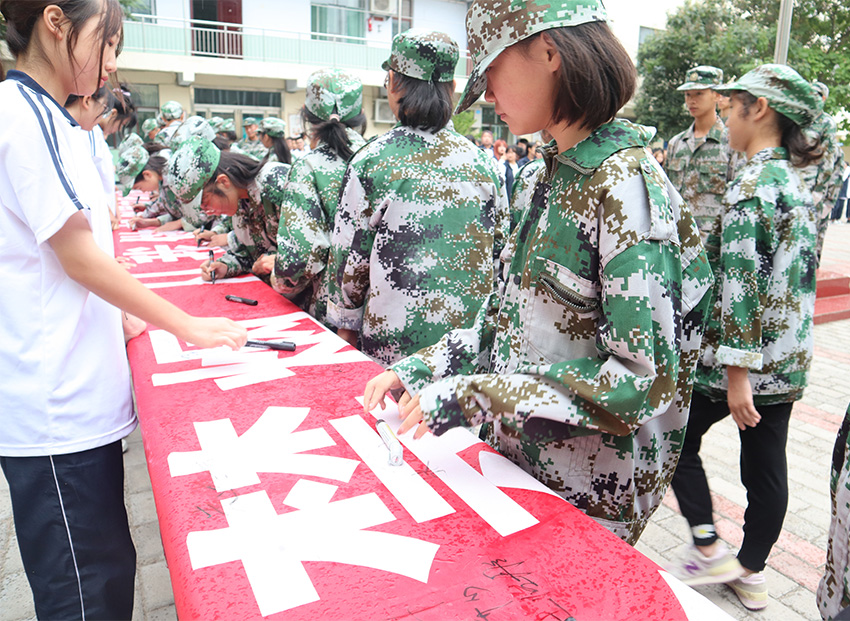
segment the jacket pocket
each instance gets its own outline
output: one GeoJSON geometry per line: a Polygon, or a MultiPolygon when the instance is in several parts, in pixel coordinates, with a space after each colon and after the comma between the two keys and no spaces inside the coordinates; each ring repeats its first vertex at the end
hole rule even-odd
{"type": "Polygon", "coordinates": [[[599,292],[596,284],[577,275],[564,266],[543,258],[538,258],[538,273],[532,278],[533,288],[526,324],[528,344],[529,364],[551,363],[581,357],[597,355],[595,343],[598,320],[601,315],[599,292]]]}

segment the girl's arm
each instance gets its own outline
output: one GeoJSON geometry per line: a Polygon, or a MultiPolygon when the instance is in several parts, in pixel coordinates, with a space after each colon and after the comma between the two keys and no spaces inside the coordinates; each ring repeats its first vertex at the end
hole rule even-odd
{"type": "Polygon", "coordinates": [[[111,257],[100,249],[95,242],[85,215],[79,212],[71,216],[60,230],[49,239],[49,243],[69,277],[99,297],[119,308],[173,334],[181,339],[203,348],[226,345],[235,350],[243,346],[247,339],[247,329],[227,318],[201,318],[193,317],[148,289],[132,276],[111,257]]]}

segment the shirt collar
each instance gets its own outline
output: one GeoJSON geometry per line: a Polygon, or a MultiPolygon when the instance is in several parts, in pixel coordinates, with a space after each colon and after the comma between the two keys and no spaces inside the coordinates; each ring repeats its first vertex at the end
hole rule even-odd
{"type": "Polygon", "coordinates": [[[56,106],[67,119],[72,126],[79,126],[77,122],[70,114],[63,105],[61,105],[40,85],[32,78],[28,75],[18,70],[10,70],[6,76],[6,80],[15,80],[47,98],[56,105],[56,106]]]}
{"type": "Polygon", "coordinates": [[[655,128],[639,125],[620,119],[615,119],[597,128],[585,139],[563,153],[557,153],[557,145],[554,141],[541,148],[549,171],[553,169],[555,161],[565,164],[588,175],[601,166],[603,162],[616,152],[632,147],[647,147],[656,134],[655,128]]]}

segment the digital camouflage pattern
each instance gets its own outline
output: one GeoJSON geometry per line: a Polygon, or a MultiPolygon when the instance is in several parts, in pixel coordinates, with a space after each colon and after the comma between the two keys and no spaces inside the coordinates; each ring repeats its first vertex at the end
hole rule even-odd
{"type": "Polygon", "coordinates": [[[216,132],[204,117],[196,116],[191,116],[180,123],[167,146],[173,150],[176,150],[192,136],[199,136],[207,140],[211,141],[216,138],[216,132]]]}
{"type": "Polygon", "coordinates": [[[547,167],[502,256],[505,270],[501,292],[485,301],[471,329],[452,331],[435,345],[392,366],[409,392],[420,395],[420,404],[431,429],[439,435],[453,426],[492,422],[492,437],[500,452],[565,499],[629,543],[635,543],[663,497],[676,466],[686,426],[694,371],[713,277],[693,219],[646,146],[655,132],[617,119],[594,130],[588,138],[560,155],[554,146],[542,148],[547,167]]]}
{"type": "MultiPolygon", "coordinates": [[[[330,241],[338,208],[340,190],[347,163],[324,142],[319,142],[317,147],[293,163],[284,191],[280,214],[280,224],[277,235],[277,254],[271,284],[274,289],[288,298],[296,300],[304,290],[310,289],[303,303],[304,309],[321,322],[326,323],[327,307],[332,279],[328,264],[330,241]]],[[[364,143],[362,136],[349,128],[347,132],[352,150],[357,151],[364,143]]]]}
{"type": "Polygon", "coordinates": [[[816,221],[811,195],[790,163],[784,147],[762,150],[752,157],[730,186],[724,199],[724,210],[706,244],[717,284],[710,318],[706,328],[703,352],[697,372],[696,389],[713,398],[725,400],[728,386],[726,366],[747,367],[755,405],[766,405],[791,402],[802,397],[812,359],[816,261],[815,257],[816,221]]]}
{"type": "Polygon", "coordinates": [[[505,243],[509,221],[509,209],[503,174],[497,170],[496,161],[448,126],[435,133],[398,125],[355,153],[346,172],[331,245],[331,274],[336,280],[328,307],[328,321],[339,327],[359,331],[364,352],[386,365],[437,341],[447,330],[470,324],[482,300],[492,293],[499,254],[505,243]]]}
{"type": "Polygon", "coordinates": [[[312,73],[308,80],[305,99],[305,106],[308,111],[323,120],[328,121],[336,113],[341,121],[347,121],[361,113],[362,105],[362,83],[360,79],[340,69],[322,69],[312,73]]]}
{"type": "Polygon", "coordinates": [[[823,111],[804,131],[807,137],[812,141],[820,142],[824,153],[820,160],[799,170],[805,184],[811,191],[818,219],[817,257],[819,261],[822,251],[824,239],[831,217],[831,213],[839,194],[843,181],[843,175],[846,164],[843,151],[837,137],[837,126],[833,118],[823,111]]]}
{"type": "Polygon", "coordinates": [[[235,132],[236,128],[234,119],[228,118],[223,121],[220,127],[219,132],[235,132]]]}
{"type": "MultiPolygon", "coordinates": [[[[284,189],[290,168],[289,164],[277,163],[268,163],[262,167],[255,180],[247,187],[249,198],[240,199],[236,212],[232,217],[233,244],[229,245],[225,254],[217,260],[228,266],[225,278],[251,272],[254,263],[265,254],[275,254],[277,246],[277,233],[280,220],[280,209],[284,196],[284,189]]],[[[268,283],[269,276],[259,276],[268,283]]]]}
{"type": "Polygon", "coordinates": [[[721,86],[716,89],[724,92],[735,91],[746,91],[756,97],[765,97],[770,107],[784,115],[802,127],[808,126],[823,110],[823,101],[815,89],[794,70],[786,65],[764,64],[752,70],[737,80],[721,86]]]}
{"type": "Polygon", "coordinates": [[[166,172],[167,184],[172,190],[177,199],[184,203],[189,203],[202,192],[203,188],[211,179],[220,161],[220,150],[209,140],[199,136],[195,136],[188,139],[170,158],[166,172]]]}
{"type": "Polygon", "coordinates": [[[704,243],[722,209],[723,199],[727,185],[735,177],[735,169],[742,161],[729,146],[727,129],[721,118],[717,117],[714,124],[705,137],[696,138],[693,124],[685,131],[673,137],[668,143],[667,156],[664,167],[671,181],[690,208],[700,230],[704,243]]]}
{"type": "Polygon", "coordinates": [[[390,57],[381,65],[385,71],[392,70],[403,75],[424,81],[435,82],[451,82],[454,78],[455,69],[459,56],[459,50],[456,42],[445,33],[420,29],[411,29],[394,36],[390,57]]]}
{"type": "Polygon", "coordinates": [[[148,118],[142,123],[141,130],[144,136],[147,137],[150,132],[160,127],[159,119],[155,118],[148,118]]]}
{"type": "Polygon", "coordinates": [[[243,128],[248,127],[252,125],[258,125],[258,121],[255,117],[248,116],[243,118],[243,128]]]}
{"type": "Polygon", "coordinates": [[[717,67],[702,65],[693,68],[689,70],[686,76],[686,82],[678,87],[677,91],[712,89],[723,84],[723,71],[717,67]]]}
{"type": "Polygon", "coordinates": [[[509,231],[513,233],[522,215],[523,210],[530,204],[539,176],[545,174],[545,161],[541,158],[530,161],[519,169],[513,183],[512,192],[510,199],[510,209],[511,215],[509,231]]]}
{"type": "Polygon", "coordinates": [[[224,122],[224,118],[217,116],[213,116],[208,119],[208,122],[213,129],[217,133],[221,131],[221,128],[224,122]]]}
{"type": "Polygon", "coordinates": [[[242,140],[238,141],[235,145],[241,152],[258,161],[260,161],[265,157],[269,150],[263,145],[259,135],[256,140],[251,140],[247,137],[242,140]]]}
{"type": "Polygon", "coordinates": [[[819,81],[816,80],[811,82],[811,84],[814,89],[820,96],[822,100],[827,101],[830,91],[827,85],[819,81]]]}
{"type": "Polygon", "coordinates": [[[184,111],[182,106],[179,102],[171,100],[164,103],[160,108],[160,117],[165,121],[179,120],[183,115],[184,111]]]}
{"type": "Polygon", "coordinates": [[[131,132],[126,136],[118,146],[118,152],[122,153],[126,150],[136,146],[144,146],[144,142],[141,137],[137,134],[131,132]]]}
{"type": "Polygon", "coordinates": [[[282,138],[285,136],[286,128],[286,123],[282,119],[274,117],[269,117],[262,119],[258,125],[258,133],[265,134],[272,138],[282,138]]]}
{"type": "Polygon", "coordinates": [[[136,178],[142,171],[147,164],[150,157],[149,153],[143,146],[137,145],[133,145],[119,150],[119,156],[116,168],[116,174],[118,181],[124,189],[124,196],[126,196],[133,187],[136,178]]]}
{"type": "Polygon", "coordinates": [[[825,569],[817,591],[818,609],[823,619],[833,619],[841,611],[850,607],[850,406],[847,411],[837,434],[832,457],[830,484],[831,517],[825,569]]]}
{"type": "Polygon", "coordinates": [[[168,147],[180,124],[179,122],[172,122],[171,124],[163,127],[155,136],[153,142],[168,147]]]}
{"type": "Polygon", "coordinates": [[[486,89],[486,70],[494,59],[507,47],[542,31],[560,27],[568,27],[595,21],[607,22],[607,13],[601,0],[553,0],[547,1],[527,0],[476,0],[470,5],[466,18],[466,28],[469,54],[475,65],[456,109],[456,113],[462,112],[476,101],[486,89]]]}

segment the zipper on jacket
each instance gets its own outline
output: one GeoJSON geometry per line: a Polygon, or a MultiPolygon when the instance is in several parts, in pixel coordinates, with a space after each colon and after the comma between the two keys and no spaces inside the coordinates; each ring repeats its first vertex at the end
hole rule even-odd
{"type": "Polygon", "coordinates": [[[592,311],[598,308],[600,302],[596,299],[583,297],[564,287],[553,278],[546,274],[541,274],[539,278],[540,283],[555,299],[571,309],[582,312],[592,311]]]}

